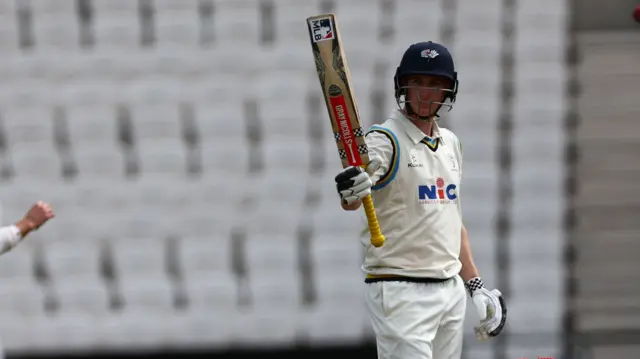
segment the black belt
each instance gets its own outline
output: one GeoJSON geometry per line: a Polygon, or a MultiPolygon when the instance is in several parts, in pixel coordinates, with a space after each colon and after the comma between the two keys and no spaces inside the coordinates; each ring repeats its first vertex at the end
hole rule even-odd
{"type": "Polygon", "coordinates": [[[365,283],[390,282],[398,282],[421,283],[442,283],[448,281],[453,278],[433,278],[415,277],[397,276],[385,275],[383,276],[368,276],[365,279],[365,283]]]}

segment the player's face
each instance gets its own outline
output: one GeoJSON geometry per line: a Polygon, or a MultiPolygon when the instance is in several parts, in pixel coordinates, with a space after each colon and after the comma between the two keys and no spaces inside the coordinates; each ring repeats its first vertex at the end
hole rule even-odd
{"type": "Polygon", "coordinates": [[[414,113],[421,117],[425,117],[434,115],[440,103],[444,101],[445,97],[451,88],[451,81],[444,77],[425,75],[414,75],[407,78],[407,101],[414,113]]]}

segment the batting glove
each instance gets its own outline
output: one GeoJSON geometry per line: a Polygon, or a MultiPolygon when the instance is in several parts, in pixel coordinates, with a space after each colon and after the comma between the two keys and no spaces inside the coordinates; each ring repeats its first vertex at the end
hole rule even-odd
{"type": "Polygon", "coordinates": [[[343,202],[350,205],[358,201],[371,194],[371,189],[374,184],[370,176],[380,167],[381,161],[377,158],[373,156],[367,166],[366,170],[358,166],[351,166],[346,168],[337,175],[335,179],[337,190],[343,202]]]}
{"type": "Polygon", "coordinates": [[[477,310],[480,320],[480,325],[473,329],[478,340],[485,341],[500,334],[505,325],[507,317],[507,310],[505,302],[500,291],[496,289],[489,291],[484,286],[481,278],[477,277],[466,282],[465,285],[477,310]]]}

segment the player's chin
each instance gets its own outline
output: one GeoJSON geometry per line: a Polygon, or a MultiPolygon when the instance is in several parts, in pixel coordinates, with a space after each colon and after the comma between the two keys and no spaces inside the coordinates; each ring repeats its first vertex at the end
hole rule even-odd
{"type": "Polygon", "coordinates": [[[425,104],[414,110],[415,114],[422,118],[430,117],[434,115],[433,111],[434,107],[429,105],[430,104],[425,104]]]}
{"type": "Polygon", "coordinates": [[[426,109],[421,109],[420,111],[416,111],[416,114],[418,118],[424,119],[429,118],[433,116],[433,112],[428,109],[424,108],[426,109]]]}

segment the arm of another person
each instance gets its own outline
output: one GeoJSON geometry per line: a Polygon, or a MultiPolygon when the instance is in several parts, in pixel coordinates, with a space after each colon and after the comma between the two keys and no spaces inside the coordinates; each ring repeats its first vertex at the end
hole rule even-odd
{"type": "Polygon", "coordinates": [[[23,218],[15,223],[14,225],[0,227],[0,255],[9,251],[13,248],[32,231],[36,230],[50,219],[54,217],[54,215],[50,205],[40,201],[33,205],[23,218]]]}

